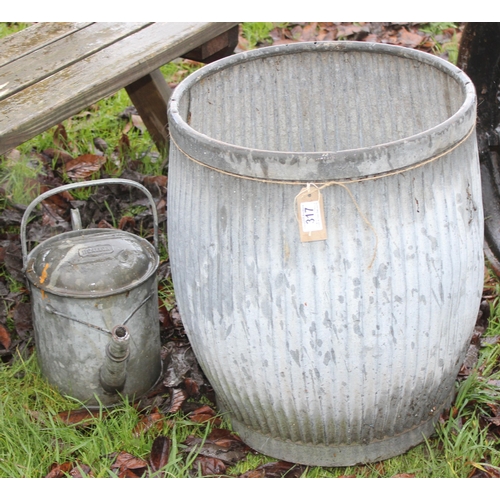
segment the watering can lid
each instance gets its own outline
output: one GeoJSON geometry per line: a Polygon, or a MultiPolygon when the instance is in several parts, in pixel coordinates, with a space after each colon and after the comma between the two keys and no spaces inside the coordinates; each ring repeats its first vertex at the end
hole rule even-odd
{"type": "Polygon", "coordinates": [[[68,232],[49,239],[37,246],[29,255],[26,274],[31,283],[38,288],[57,295],[84,297],[94,297],[112,295],[134,288],[149,278],[157,270],[159,258],[152,245],[145,240],[130,233],[112,229],[92,229],[68,232]]]}

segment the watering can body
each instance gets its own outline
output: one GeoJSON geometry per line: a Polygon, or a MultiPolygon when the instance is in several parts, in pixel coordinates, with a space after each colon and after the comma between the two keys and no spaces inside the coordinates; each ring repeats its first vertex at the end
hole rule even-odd
{"type": "MultiPolygon", "coordinates": [[[[83,402],[89,407],[101,405],[110,406],[121,402],[124,396],[132,398],[140,397],[152,387],[161,375],[161,367],[157,281],[156,272],[159,262],[158,251],[148,241],[133,234],[113,229],[77,229],[48,239],[27,254],[24,230],[31,209],[41,201],[39,196],[27,209],[21,225],[21,235],[26,274],[30,287],[37,354],[43,376],[63,393],[83,402]]],[[[59,191],[87,185],[117,182],[128,184],[146,191],[144,187],[132,181],[104,180],[72,184],[42,194],[43,199],[59,191]]],[[[157,218],[153,203],[155,223],[155,246],[157,246],[157,218]]]]}

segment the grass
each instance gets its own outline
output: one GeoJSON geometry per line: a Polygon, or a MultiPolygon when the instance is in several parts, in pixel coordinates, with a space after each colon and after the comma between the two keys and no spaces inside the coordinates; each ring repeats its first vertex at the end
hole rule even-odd
{"type": "Polygon", "coordinates": [[[14,22],[3,22],[1,23],[0,24],[0,38],[4,37],[11,34],[26,28],[32,23],[14,22]]]}
{"type": "Polygon", "coordinates": [[[457,28],[457,23],[447,22],[435,22],[422,25],[419,30],[430,35],[435,44],[433,48],[433,54],[439,55],[444,53],[448,53],[448,58],[451,63],[456,64],[458,59],[459,42],[455,34],[453,36],[451,41],[442,44],[437,41],[436,37],[447,29],[453,28],[457,28]]]}
{"type": "Polygon", "coordinates": [[[269,42],[271,39],[269,33],[274,27],[276,23],[268,22],[247,22],[242,24],[242,30],[243,36],[248,42],[248,49],[252,49],[256,47],[259,43],[265,42],[269,42]]]}
{"type": "MultiPolygon", "coordinates": [[[[147,460],[153,439],[160,434],[172,438],[172,450],[169,462],[163,472],[172,477],[189,477],[191,464],[196,454],[186,456],[181,445],[190,433],[203,438],[210,431],[210,426],[193,423],[181,414],[165,416],[164,421],[175,422],[173,426],[165,425],[161,432],[153,429],[138,436],[133,434],[141,416],[128,400],[105,415],[92,419],[92,424],[83,428],[65,423],[56,417],[59,412],[80,408],[80,403],[60,394],[47,383],[40,373],[35,354],[24,360],[21,356],[10,366],[0,364],[0,477],[45,477],[53,463],[76,462],[89,466],[94,477],[112,477],[111,465],[116,452],[123,451],[147,460]]],[[[436,427],[436,435],[403,455],[375,464],[341,468],[307,467],[303,477],[320,478],[347,476],[376,478],[407,474],[423,478],[468,478],[475,470],[486,466],[500,469],[499,437],[490,434],[483,421],[489,414],[488,405],[497,404],[500,399],[500,388],[488,382],[500,379],[500,344],[483,346],[476,371],[459,384],[452,417],[436,427]]],[[[238,475],[274,459],[261,455],[248,455],[247,459],[238,463],[227,471],[228,475],[238,475]]],[[[486,336],[499,335],[498,312],[498,309],[486,336]]]]}
{"type": "Polygon", "coordinates": [[[8,159],[0,164],[0,183],[4,188],[7,195],[0,202],[0,209],[4,209],[8,201],[15,204],[29,204],[35,197],[39,195],[38,183],[34,182],[41,173],[42,169],[40,165],[31,163],[27,158],[19,158],[19,160],[10,160],[8,159]]]}
{"type": "Polygon", "coordinates": [[[449,22],[432,22],[422,26],[420,29],[422,31],[436,36],[440,34],[445,30],[451,28],[457,28],[457,23],[449,22]]]}
{"type": "MultiPolygon", "coordinates": [[[[195,453],[185,454],[182,444],[188,435],[206,436],[210,429],[210,425],[193,423],[181,413],[164,417],[165,426],[161,429],[152,429],[139,435],[133,433],[141,415],[129,400],[108,412],[101,408],[101,417],[94,418],[90,426],[80,427],[64,423],[57,416],[59,412],[81,407],[80,403],[61,395],[46,382],[39,370],[35,354],[18,355],[12,364],[0,364],[0,477],[45,477],[53,463],[77,462],[89,466],[94,477],[111,477],[116,474],[110,469],[116,452],[125,451],[139,458],[148,459],[154,438],[159,435],[168,436],[172,441],[170,460],[162,472],[171,477],[188,477],[195,453]]],[[[476,368],[470,376],[457,384],[457,394],[450,417],[437,426],[435,435],[406,453],[379,463],[341,468],[307,467],[303,477],[320,478],[347,476],[379,478],[409,473],[418,477],[468,477],[476,471],[489,467],[500,468],[499,437],[485,424],[492,414],[491,406],[500,402],[500,387],[491,382],[500,380],[500,345],[483,346],[476,368]]],[[[141,160],[142,172],[152,176],[162,174],[167,152],[155,151],[148,133],[119,116],[131,103],[124,90],[101,101],[64,122],[69,147],[73,156],[95,153],[94,139],[100,138],[106,142],[110,151],[117,149],[124,133],[128,136],[133,157],[141,160]]],[[[29,180],[36,178],[42,169],[32,152],[54,147],[54,128],[18,147],[19,155],[0,160],[0,183],[8,194],[0,209],[11,203],[26,204],[38,194],[35,188],[29,191],[29,180]]],[[[278,23],[243,23],[243,34],[250,48],[269,41],[269,31],[278,23]]],[[[176,84],[201,65],[188,61],[179,61],[163,66],[162,72],[171,83],[176,84]]],[[[270,457],[250,454],[247,458],[228,469],[227,474],[235,476],[274,460],[270,457]]],[[[159,296],[168,311],[175,307],[175,296],[171,281],[167,280],[159,285],[159,296]]],[[[492,315],[486,337],[500,335],[500,305],[497,297],[492,304],[492,315]]],[[[106,167],[109,174],[119,175],[125,166],[123,157],[116,153],[106,167]]],[[[428,23],[422,30],[435,38],[451,23],[428,23]]],[[[0,37],[24,27],[23,23],[0,23],[0,37]]],[[[7,275],[2,275],[12,292],[21,292],[21,285],[7,275]]],[[[500,293],[499,280],[494,280],[494,297],[500,293]]],[[[131,207],[128,215],[134,216],[144,208],[131,207]]],[[[74,195],[84,199],[90,195],[90,189],[74,195]]],[[[11,330],[15,327],[9,315],[6,326],[11,330]]],[[[162,259],[167,259],[167,250],[162,246],[162,259]]],[[[443,45],[441,49],[451,51],[443,45]]]]}
{"type": "Polygon", "coordinates": [[[113,409],[106,411],[102,408],[100,415],[92,419],[84,426],[68,425],[57,416],[59,412],[80,408],[81,404],[61,395],[47,384],[39,371],[35,354],[28,359],[20,359],[11,366],[0,366],[0,425],[2,429],[0,436],[0,477],[43,477],[48,474],[53,463],[77,462],[91,467],[93,477],[112,477],[111,466],[116,453],[123,450],[139,458],[147,459],[150,453],[152,439],[158,435],[166,435],[172,439],[172,449],[168,465],[162,471],[173,477],[188,477],[189,469],[194,456],[183,453],[182,442],[191,434],[204,437],[211,427],[194,423],[176,414],[168,417],[175,423],[171,426],[165,424],[163,430],[151,430],[138,435],[134,431],[139,421],[139,412],[127,401],[113,409]]]}

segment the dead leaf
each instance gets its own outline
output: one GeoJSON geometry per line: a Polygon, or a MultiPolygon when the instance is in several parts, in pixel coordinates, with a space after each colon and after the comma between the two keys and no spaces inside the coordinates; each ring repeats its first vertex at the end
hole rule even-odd
{"type": "Polygon", "coordinates": [[[398,40],[401,45],[408,47],[414,48],[419,46],[423,41],[425,37],[416,33],[411,32],[407,30],[404,26],[399,32],[398,36],[398,40]]]}
{"type": "Polygon", "coordinates": [[[133,125],[130,121],[126,123],[126,124],[122,130],[122,134],[126,136],[129,133],[133,126],[133,125]]]}
{"type": "Polygon", "coordinates": [[[195,468],[200,471],[202,476],[218,476],[222,475],[226,472],[227,468],[226,464],[221,460],[213,457],[197,456],[193,464],[195,468]]]}
{"type": "Polygon", "coordinates": [[[500,387],[500,380],[498,379],[490,379],[486,382],[490,385],[497,386],[495,387],[500,387]]]}
{"type": "Polygon", "coordinates": [[[153,471],[157,471],[167,465],[169,459],[171,447],[171,441],[169,437],[163,436],[159,436],[155,438],[152,446],[150,458],[150,463],[153,471]]]}
{"type": "Polygon", "coordinates": [[[481,337],[481,346],[490,345],[500,344],[500,336],[498,335],[494,336],[481,337]]]}
{"type": "Polygon", "coordinates": [[[295,25],[291,30],[291,38],[297,41],[301,39],[302,35],[303,28],[299,25],[295,25]]]}
{"type": "Polygon", "coordinates": [[[103,218],[98,224],[98,228],[110,229],[114,229],[113,225],[112,225],[105,220],[103,218]]]}
{"type": "Polygon", "coordinates": [[[186,391],[180,388],[170,388],[170,400],[168,405],[168,409],[164,413],[174,413],[180,410],[183,404],[187,399],[187,395],[186,391]]]}
{"type": "Polygon", "coordinates": [[[32,317],[32,313],[31,304],[24,302],[19,302],[15,307],[13,312],[13,316],[15,328],[18,335],[23,338],[28,334],[33,331],[32,317]]]}
{"type": "Polygon", "coordinates": [[[306,467],[298,464],[294,464],[283,461],[277,461],[264,464],[258,467],[254,471],[249,471],[239,476],[242,478],[254,478],[258,477],[273,478],[300,478],[305,471],[306,467]]]}
{"type": "Polygon", "coordinates": [[[480,307],[476,321],[476,327],[481,327],[485,330],[487,329],[491,312],[490,303],[486,300],[481,300],[480,307]]]}
{"type": "MultiPolygon", "coordinates": [[[[168,329],[173,328],[173,324],[171,320],[169,312],[164,303],[163,300],[160,299],[158,300],[159,304],[159,315],[160,323],[162,324],[163,328],[168,329]]],[[[189,388],[188,391],[189,393],[189,388]]]]}
{"type": "Polygon", "coordinates": [[[122,112],[118,114],[118,117],[125,120],[129,120],[133,114],[138,114],[138,112],[135,106],[127,106],[122,112]]]}
{"type": "Polygon", "coordinates": [[[222,423],[221,419],[216,417],[216,412],[212,408],[207,405],[205,405],[193,411],[189,414],[189,419],[194,422],[200,423],[211,422],[215,425],[219,425],[222,423]]]}
{"type": "Polygon", "coordinates": [[[11,338],[9,333],[5,327],[1,324],[0,325],[0,343],[7,351],[10,347],[11,343],[11,338]]]}
{"type": "Polygon", "coordinates": [[[336,35],[336,30],[332,29],[326,29],[323,27],[321,27],[316,38],[319,41],[331,41],[335,39],[336,35]]]}
{"type": "Polygon", "coordinates": [[[6,268],[9,274],[16,280],[21,283],[23,283],[25,279],[25,275],[23,271],[23,262],[20,242],[16,241],[10,241],[8,245],[5,249],[4,262],[6,268]]]}
{"type": "Polygon", "coordinates": [[[163,426],[163,415],[159,412],[158,408],[154,408],[150,414],[144,415],[136,426],[133,430],[133,436],[138,437],[153,427],[160,431],[162,430],[163,426]]]}
{"type": "Polygon", "coordinates": [[[476,328],[475,328],[467,354],[458,374],[459,377],[467,377],[473,370],[477,363],[479,355],[479,351],[481,343],[481,332],[476,328]]]}
{"type": "Polygon", "coordinates": [[[112,466],[114,468],[121,468],[125,467],[131,469],[136,469],[146,467],[148,465],[146,461],[140,458],[136,457],[129,453],[122,451],[116,457],[115,461],[112,466]]]}
{"type": "Polygon", "coordinates": [[[199,396],[200,392],[200,387],[197,381],[194,380],[190,378],[186,378],[184,381],[184,387],[189,397],[195,397],[199,396]]]}
{"type": "Polygon", "coordinates": [[[134,456],[127,452],[121,451],[116,457],[115,462],[111,465],[111,469],[115,471],[118,470],[118,477],[139,477],[146,471],[148,464],[145,460],[134,456]]]}
{"type": "Polygon", "coordinates": [[[59,148],[64,149],[68,149],[69,145],[69,142],[67,132],[65,127],[61,124],[60,124],[58,125],[57,125],[53,133],[53,140],[55,145],[59,148]]]}
{"type": "Polygon", "coordinates": [[[73,160],[73,156],[65,151],[60,149],[52,148],[47,148],[41,152],[50,159],[53,163],[55,167],[59,167],[73,160]]]}
{"type": "MultiPolygon", "coordinates": [[[[189,344],[176,342],[167,342],[163,349],[165,354],[165,374],[163,384],[168,387],[177,387],[182,383],[185,378],[190,378],[194,380],[201,386],[204,382],[203,377],[192,348],[189,344]]],[[[174,309],[171,313],[171,318],[176,326],[174,309]]]]}
{"type": "Polygon", "coordinates": [[[168,178],[164,175],[159,175],[155,176],[145,176],[143,180],[145,186],[147,187],[150,185],[155,184],[159,186],[160,187],[166,187],[168,178]]]}
{"type": "Polygon", "coordinates": [[[252,453],[257,453],[245,443],[242,440],[238,435],[226,429],[218,428],[214,428],[207,437],[207,441],[229,450],[234,450],[239,449],[243,454],[252,453]]]}
{"type": "Polygon", "coordinates": [[[302,32],[301,40],[304,41],[311,41],[315,40],[316,36],[316,32],[317,24],[316,22],[311,22],[313,23],[308,23],[303,27],[302,32]]]}
{"type": "Polygon", "coordinates": [[[487,418],[487,420],[496,426],[500,426],[500,416],[495,416],[497,417],[493,417],[487,418]]]}
{"type": "Polygon", "coordinates": [[[118,477],[119,478],[141,478],[145,471],[145,469],[139,469],[135,470],[127,469],[122,469],[124,470],[119,470],[118,477]]]}
{"type": "MultiPolygon", "coordinates": [[[[174,327],[179,328],[183,328],[183,324],[182,319],[178,310],[175,306],[170,312],[171,319],[174,325],[174,327]]],[[[168,351],[167,354],[168,356],[168,351]]]]}
{"type": "Polygon", "coordinates": [[[8,152],[5,156],[7,160],[7,165],[12,165],[20,161],[21,157],[21,152],[17,149],[12,149],[12,150],[8,152]]]}
{"type": "Polygon", "coordinates": [[[500,416],[500,404],[488,403],[487,402],[487,406],[493,411],[495,417],[496,416],[500,416]]]}
{"type": "Polygon", "coordinates": [[[141,116],[136,114],[132,114],[131,117],[133,125],[142,132],[144,132],[146,131],[146,127],[143,121],[141,116]]]}
{"type": "Polygon", "coordinates": [[[492,466],[488,464],[473,464],[474,467],[472,475],[468,477],[475,478],[500,478],[500,468],[492,466]]]}
{"type": "Polygon", "coordinates": [[[160,199],[160,200],[156,206],[156,207],[160,220],[165,220],[166,218],[166,198],[165,196],[160,199]]]}
{"type": "Polygon", "coordinates": [[[78,181],[88,179],[95,173],[98,172],[107,161],[106,157],[98,155],[88,154],[84,154],[66,163],[65,168],[67,174],[70,179],[78,181]]]}
{"type": "MultiPolygon", "coordinates": [[[[273,41],[274,42],[279,42],[283,40],[284,40],[284,31],[282,28],[276,27],[270,31],[269,35],[273,41]]],[[[241,39],[242,43],[248,44],[247,40],[241,39]]]]}
{"type": "Polygon", "coordinates": [[[80,409],[64,411],[57,414],[57,418],[67,425],[74,425],[80,427],[85,427],[91,425],[95,419],[101,416],[106,416],[105,411],[101,412],[98,410],[92,410],[85,408],[80,409]]]}
{"type": "Polygon", "coordinates": [[[67,473],[71,471],[74,466],[75,465],[71,462],[64,462],[66,463],[60,464],[55,463],[51,465],[50,472],[44,477],[47,478],[62,478],[67,477],[67,473]]]}
{"type": "Polygon", "coordinates": [[[64,224],[65,218],[57,213],[50,204],[45,203],[45,199],[42,203],[43,212],[42,219],[42,225],[44,226],[53,227],[64,224]]]}
{"type": "Polygon", "coordinates": [[[344,25],[342,24],[337,26],[337,37],[344,39],[347,38],[351,37],[356,34],[362,31],[363,31],[363,27],[352,24],[346,24],[344,25]]]}
{"type": "Polygon", "coordinates": [[[242,442],[238,442],[238,440],[234,440],[230,443],[226,442],[219,444],[212,442],[210,437],[208,437],[204,440],[194,436],[189,436],[184,443],[186,446],[185,452],[189,452],[193,450],[200,455],[219,459],[227,464],[232,465],[246,458],[249,450],[248,446],[242,442]]]}
{"type": "Polygon", "coordinates": [[[210,441],[218,444],[222,444],[222,442],[231,441],[235,441],[239,443],[244,443],[239,436],[235,434],[231,431],[227,429],[215,428],[210,433],[208,437],[210,441]]]}
{"type": "Polygon", "coordinates": [[[122,135],[119,141],[117,148],[118,152],[122,155],[125,155],[130,152],[131,148],[130,143],[130,141],[126,133],[122,133],[122,135]]]}
{"type": "Polygon", "coordinates": [[[82,478],[93,477],[90,466],[89,466],[85,464],[78,463],[70,470],[69,475],[73,478],[82,478]]]}
{"type": "Polygon", "coordinates": [[[400,474],[396,474],[392,476],[390,477],[392,478],[415,478],[417,477],[413,474],[407,473],[398,473],[400,474]]]}
{"type": "Polygon", "coordinates": [[[99,150],[104,153],[105,153],[108,148],[108,145],[105,140],[99,137],[97,137],[93,139],[94,146],[99,150]]]}
{"type": "Polygon", "coordinates": [[[118,225],[118,229],[123,230],[125,230],[128,226],[128,228],[133,229],[135,228],[135,220],[133,217],[127,216],[123,216],[120,220],[118,225]]]}
{"type": "MultiPolygon", "coordinates": [[[[72,195],[67,192],[63,192],[51,196],[41,202],[43,216],[42,221],[42,225],[54,227],[56,225],[65,223],[69,218],[69,213],[71,208],[71,203],[74,199],[72,195]]],[[[48,188],[44,188],[41,192],[45,192],[48,188]]]]}

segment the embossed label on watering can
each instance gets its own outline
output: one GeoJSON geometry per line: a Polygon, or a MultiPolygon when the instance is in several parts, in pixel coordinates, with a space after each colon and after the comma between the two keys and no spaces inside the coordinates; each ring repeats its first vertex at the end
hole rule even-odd
{"type": "Polygon", "coordinates": [[[110,245],[100,245],[98,246],[94,246],[83,248],[79,250],[79,255],[82,257],[98,255],[104,254],[113,253],[113,247],[110,245]]]}

